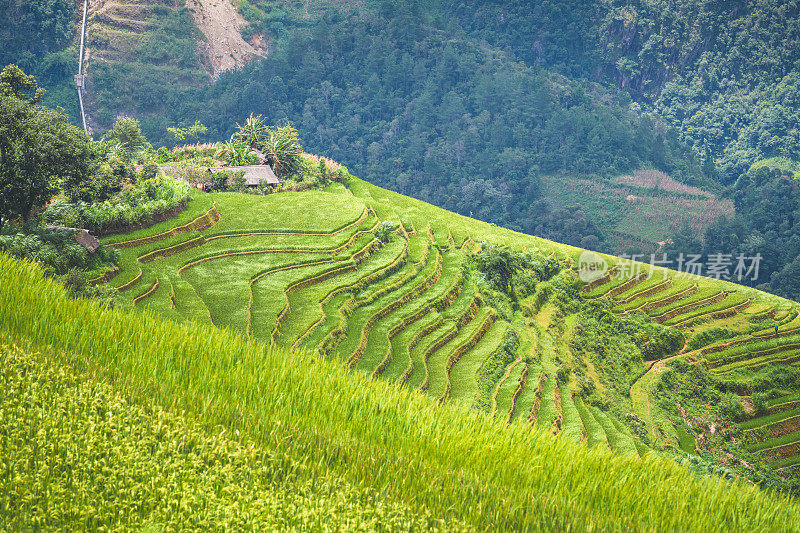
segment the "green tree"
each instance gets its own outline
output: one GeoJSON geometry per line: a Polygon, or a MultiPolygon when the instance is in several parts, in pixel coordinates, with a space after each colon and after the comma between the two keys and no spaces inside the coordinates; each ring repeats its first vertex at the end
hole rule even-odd
{"type": "Polygon", "coordinates": [[[133,155],[143,149],[147,145],[147,140],[142,133],[139,121],[131,117],[125,116],[120,116],[116,121],[113,127],[106,133],[105,137],[106,141],[112,144],[118,144],[121,151],[128,156],[133,155]]]}
{"type": "Polygon", "coordinates": [[[84,132],[69,124],[66,116],[61,110],[53,111],[37,105],[42,93],[36,86],[36,82],[16,67],[8,66],[0,75],[0,228],[4,221],[20,217],[25,223],[29,220],[33,210],[46,204],[52,197],[61,183],[68,188],[88,178],[90,164],[90,140],[84,132]],[[33,96],[26,96],[25,91],[33,91],[33,96]]]}
{"type": "Polygon", "coordinates": [[[275,129],[271,132],[267,140],[264,150],[266,156],[269,163],[278,177],[284,177],[293,175],[298,171],[302,163],[302,149],[298,132],[291,126],[287,125],[275,129]]]}
{"type": "Polygon", "coordinates": [[[247,119],[243,125],[237,124],[237,131],[231,136],[231,142],[238,144],[244,143],[249,147],[258,150],[264,150],[266,142],[272,132],[260,115],[254,116],[252,113],[247,119]]]}
{"type": "Polygon", "coordinates": [[[198,120],[196,120],[194,124],[188,128],[168,127],[167,130],[169,132],[175,137],[176,141],[183,141],[188,136],[194,138],[196,143],[200,135],[204,135],[209,129],[198,120]]]}
{"type": "Polygon", "coordinates": [[[478,269],[485,274],[487,279],[496,289],[505,293],[511,296],[513,295],[512,282],[514,275],[520,271],[522,267],[519,255],[507,247],[491,245],[485,247],[476,257],[476,265],[478,269]]]}
{"type": "Polygon", "coordinates": [[[74,34],[75,3],[68,0],[7,0],[0,3],[0,18],[3,22],[0,26],[0,40],[3,44],[0,54],[0,61],[13,61],[18,62],[27,68],[33,68],[37,60],[49,52],[54,52],[69,44],[70,37],[74,34]]]}
{"type": "Polygon", "coordinates": [[[12,64],[5,67],[0,74],[0,96],[6,97],[7,96],[13,97],[33,105],[40,103],[45,91],[43,88],[39,88],[36,80],[33,75],[27,75],[17,66],[12,64]]]}

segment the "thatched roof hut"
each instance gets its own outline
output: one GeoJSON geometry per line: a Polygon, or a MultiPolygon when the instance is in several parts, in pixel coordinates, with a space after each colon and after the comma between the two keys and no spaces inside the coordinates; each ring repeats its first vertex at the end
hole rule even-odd
{"type": "Polygon", "coordinates": [[[248,186],[254,187],[263,181],[270,185],[276,185],[281,183],[281,181],[274,173],[270,165],[252,165],[248,166],[224,167],[215,170],[222,170],[234,172],[244,170],[245,185],[248,186]]]}

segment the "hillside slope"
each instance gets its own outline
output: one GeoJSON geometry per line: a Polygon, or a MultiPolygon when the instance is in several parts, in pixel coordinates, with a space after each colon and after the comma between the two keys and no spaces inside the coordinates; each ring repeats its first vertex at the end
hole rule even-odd
{"type": "MultiPolygon", "coordinates": [[[[448,527],[542,529],[649,529],[656,524],[665,528],[725,530],[797,528],[798,511],[792,500],[736,482],[699,478],[674,463],[649,454],[644,460],[616,456],[599,448],[589,449],[516,424],[506,428],[502,423],[451,405],[440,406],[368,378],[349,375],[341,365],[300,351],[293,354],[232,333],[194,324],[178,325],[147,313],[123,314],[84,300],[69,300],[61,284],[45,278],[37,265],[14,262],[3,255],[0,259],[0,327],[23,351],[3,342],[3,379],[16,391],[37,393],[32,402],[24,395],[0,396],[11,435],[30,431],[30,415],[52,436],[67,437],[76,429],[53,416],[63,404],[67,415],[96,428],[80,438],[112,471],[136,450],[127,436],[132,426],[113,421],[116,413],[156,438],[150,451],[124,466],[146,469],[149,455],[158,450],[170,451],[174,459],[162,476],[189,467],[180,478],[180,496],[197,480],[186,462],[218,452],[195,449],[204,442],[216,447],[209,433],[223,427],[231,437],[230,445],[216,438],[226,453],[254,440],[242,459],[262,453],[253,451],[256,444],[275,458],[272,467],[278,480],[288,476],[274,501],[257,490],[264,478],[250,478],[246,489],[236,482],[226,487],[222,508],[230,501],[243,524],[290,523],[308,503],[323,511],[303,516],[306,529],[331,509],[354,527],[377,527],[402,524],[404,507],[432,522],[445,520],[448,527]],[[195,432],[176,449],[157,441],[171,432],[195,432]],[[137,416],[141,407],[171,411],[154,430],[151,418],[137,416]],[[363,501],[342,485],[320,481],[339,478],[366,492],[363,501]],[[179,412],[199,422],[201,428],[179,421],[179,412]],[[95,396],[90,410],[81,399],[88,390],[95,396]],[[86,379],[109,379],[113,385],[94,385],[86,379]],[[103,431],[104,440],[93,439],[93,430],[103,431]],[[292,515],[272,520],[288,507],[292,515]],[[382,521],[396,511],[397,522],[382,521]],[[257,508],[259,496],[268,506],[257,508]],[[132,404],[120,403],[120,393],[132,404]]],[[[64,453],[33,455],[37,460],[0,479],[0,523],[12,527],[20,517],[36,517],[43,527],[60,527],[77,519],[89,493],[56,490],[63,479],[45,475],[39,485],[14,485],[20,476],[63,471],[64,453]]],[[[198,503],[184,500],[165,515],[123,508],[136,493],[136,502],[159,504],[120,475],[117,484],[104,486],[105,514],[94,524],[122,527],[168,523],[184,506],[198,503]]],[[[65,488],[89,481],[86,471],[72,469],[65,488]]],[[[223,456],[201,468],[213,474],[223,456]]],[[[207,508],[212,517],[220,505],[207,508]]]]}
{"type": "MultiPolygon", "coordinates": [[[[800,369],[793,365],[798,337],[798,306],[792,302],[734,284],[605,257],[611,273],[585,287],[577,272],[582,250],[514,232],[463,217],[351,178],[346,186],[334,182],[323,191],[287,192],[263,196],[196,192],[188,210],[178,218],[134,233],[105,238],[104,244],[121,249],[121,270],[111,281],[130,308],[149,309],[180,322],[188,320],[227,328],[289,348],[305,347],[344,362],[350,368],[418,390],[442,404],[454,403],[493,413],[502,420],[526,422],[577,441],[643,456],[652,448],[677,455],[687,452],[701,454],[709,468],[721,465],[753,481],[787,488],[786,481],[796,479],[796,469],[775,463],[775,454],[753,453],[751,444],[776,436],[745,435],[734,425],[749,416],[742,410],[760,395],[787,396],[798,390],[800,369]],[[475,265],[498,245],[521,251],[526,266],[513,281],[515,296],[508,298],[475,265]],[[375,238],[387,224],[396,229],[383,240],[375,238]],[[665,387],[671,380],[683,380],[681,387],[665,387]]],[[[780,457],[795,457],[794,447],[781,448],[780,457]]]]}

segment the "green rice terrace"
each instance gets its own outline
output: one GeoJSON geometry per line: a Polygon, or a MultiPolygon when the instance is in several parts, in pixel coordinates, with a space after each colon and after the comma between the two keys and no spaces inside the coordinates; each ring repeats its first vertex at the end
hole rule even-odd
{"type": "Polygon", "coordinates": [[[10,476],[19,460],[41,465],[5,482],[4,513],[14,510],[12,529],[35,517],[45,526],[75,527],[114,523],[276,528],[351,527],[369,522],[378,529],[477,528],[491,527],[609,529],[648,528],[654,524],[717,529],[796,527],[796,506],[786,493],[794,490],[800,456],[800,305],[729,283],[638,265],[635,276],[616,276],[632,265],[610,256],[608,273],[588,284],[578,278],[579,250],[472,220],[352,178],[313,190],[262,195],[193,191],[187,208],[174,218],[137,231],[102,238],[104,245],[120,250],[119,266],[93,280],[118,288],[123,312],[79,299],[68,300],[64,289],[33,265],[0,258],[2,380],[15,395],[0,395],[0,414],[10,423],[2,441],[30,451],[11,456],[0,476],[10,476]],[[71,453],[113,456],[138,465],[135,471],[121,469],[110,482],[73,483],[71,453]],[[58,499],[78,498],[86,509],[47,506],[58,499]],[[253,514],[230,513],[246,499],[253,514]],[[153,453],[168,459],[164,466],[147,459],[153,453]],[[114,493],[124,511],[102,497],[114,493]],[[111,486],[138,488],[118,494],[111,486]],[[110,445],[98,435],[114,435],[110,445]]]}
{"type": "Polygon", "coordinates": [[[232,193],[195,193],[188,209],[176,218],[144,230],[105,238],[104,245],[121,250],[120,268],[110,280],[131,308],[154,311],[173,320],[218,326],[288,348],[305,348],[345,363],[351,369],[427,395],[439,403],[453,402],[489,412],[503,420],[527,424],[594,446],[642,456],[654,449],[685,456],[706,449],[706,459],[747,477],[794,478],[800,461],[796,418],[775,416],[772,403],[795,393],[792,379],[775,382],[764,376],[788,367],[795,376],[800,356],[800,318],[796,304],[751,289],[706,278],[692,278],[642,265],[638,276],[616,276],[619,266],[603,277],[585,286],[575,277],[578,250],[468,219],[352,178],[346,186],[334,182],[323,190],[256,196],[232,193]],[[537,285],[515,303],[490,288],[473,262],[483,247],[497,245],[526,251],[550,272],[533,272],[537,285]],[[677,398],[665,388],[663,376],[690,379],[700,397],[677,398]],[[623,334],[621,349],[598,354],[596,335],[623,334]],[[640,356],[625,355],[627,341],[640,356]],[[754,396],[767,406],[755,411],[754,396]],[[763,390],[764,379],[776,385],[763,390]]]}

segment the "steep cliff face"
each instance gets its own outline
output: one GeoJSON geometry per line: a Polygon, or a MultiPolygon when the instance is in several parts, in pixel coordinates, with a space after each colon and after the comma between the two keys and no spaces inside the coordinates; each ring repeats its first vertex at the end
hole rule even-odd
{"type": "Polygon", "coordinates": [[[143,118],[149,116],[156,121],[164,121],[159,117],[167,106],[175,106],[154,91],[147,91],[147,102],[142,101],[141,90],[135,89],[143,84],[149,87],[178,86],[198,87],[211,83],[224,71],[239,68],[252,59],[267,54],[261,38],[254,36],[251,40],[256,46],[244,40],[241,31],[246,23],[228,0],[143,0],[133,3],[123,0],[90,0],[86,45],[87,101],[88,123],[93,130],[101,131],[112,124],[115,115],[130,114],[143,118]]]}
{"type": "Polygon", "coordinates": [[[265,53],[265,49],[254,46],[242,38],[241,29],[247,24],[229,0],[186,0],[185,5],[182,0],[145,0],[136,4],[115,0],[92,0],[90,4],[89,33],[91,37],[89,51],[90,58],[105,60],[132,60],[143,59],[158,63],[162,57],[141,58],[142,46],[152,39],[154,31],[166,29],[162,23],[164,16],[187,13],[190,17],[179,17],[185,27],[178,30],[192,34],[196,41],[197,59],[210,76],[216,78],[224,71],[240,67],[248,61],[265,53]]]}
{"type": "MultiPolygon", "coordinates": [[[[254,58],[265,54],[265,50],[257,47],[243,39],[241,32],[246,23],[229,0],[186,0],[186,5],[195,24],[202,33],[205,39],[199,44],[198,49],[205,58],[205,63],[212,77],[216,78],[224,71],[238,68],[254,58]]],[[[258,44],[257,40],[253,41],[258,44]]]]}

